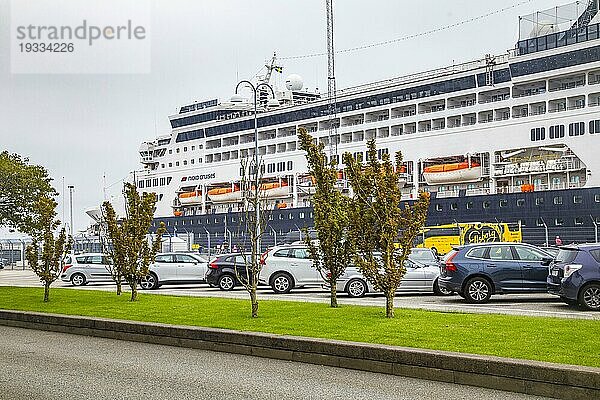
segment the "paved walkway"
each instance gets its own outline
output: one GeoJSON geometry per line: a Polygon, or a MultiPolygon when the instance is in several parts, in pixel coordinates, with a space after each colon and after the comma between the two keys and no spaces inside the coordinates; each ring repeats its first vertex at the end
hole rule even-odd
{"type": "Polygon", "coordinates": [[[487,389],[323,366],[182,348],[73,335],[0,326],[0,398],[13,400],[116,399],[195,399],[261,400],[300,399],[351,399],[360,400],[397,399],[439,399],[534,400],[543,398],[487,389]]]}

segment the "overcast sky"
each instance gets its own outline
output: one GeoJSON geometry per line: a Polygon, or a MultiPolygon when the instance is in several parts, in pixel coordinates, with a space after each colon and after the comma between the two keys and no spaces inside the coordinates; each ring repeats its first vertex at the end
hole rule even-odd
{"type": "MultiPolygon", "coordinates": [[[[9,44],[10,0],[0,0],[0,149],[21,154],[46,167],[54,179],[55,187],[61,192],[63,176],[67,185],[74,185],[74,216],[76,229],[84,229],[90,222],[83,210],[99,205],[103,198],[103,174],[108,184],[118,182],[140,166],[138,149],[141,141],[169,132],[168,117],[181,105],[196,100],[230,97],[239,79],[251,78],[275,51],[282,57],[324,52],[326,48],[325,4],[323,0],[150,0],[152,12],[151,37],[151,73],[122,75],[23,75],[11,74],[9,44]]],[[[500,54],[513,47],[517,38],[518,16],[560,4],[550,0],[532,0],[513,9],[441,32],[389,45],[335,56],[338,89],[355,85],[481,58],[487,53],[500,54]]],[[[433,0],[428,2],[412,0],[336,0],[335,5],[335,46],[340,49],[388,40],[437,28],[519,3],[524,0],[433,0]]],[[[326,90],[326,57],[283,60],[284,70],[281,78],[291,73],[301,74],[308,88],[326,90]]],[[[109,189],[109,194],[118,194],[121,186],[117,184],[109,189]]]]}

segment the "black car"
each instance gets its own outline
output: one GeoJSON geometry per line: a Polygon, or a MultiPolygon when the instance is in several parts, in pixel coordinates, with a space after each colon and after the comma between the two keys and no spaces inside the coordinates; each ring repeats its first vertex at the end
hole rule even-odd
{"type": "Polygon", "coordinates": [[[545,252],[533,246],[520,243],[482,243],[480,244],[472,244],[456,248],[449,252],[441,266],[441,272],[438,283],[441,288],[458,293],[470,303],[486,303],[492,294],[546,292],[547,288],[548,265],[552,262],[552,256],[545,252]]]}
{"type": "Polygon", "coordinates": [[[250,255],[245,256],[240,253],[221,254],[208,263],[208,271],[206,276],[206,280],[211,286],[218,287],[222,290],[227,291],[234,289],[236,286],[240,286],[241,284],[238,277],[243,277],[245,282],[247,277],[246,264],[246,256],[249,262],[250,255]]]}
{"type": "Polygon", "coordinates": [[[584,245],[561,247],[555,261],[550,268],[550,272],[547,281],[549,293],[559,296],[562,300],[571,305],[580,305],[588,310],[600,311],[600,244],[588,244],[584,245]]]}

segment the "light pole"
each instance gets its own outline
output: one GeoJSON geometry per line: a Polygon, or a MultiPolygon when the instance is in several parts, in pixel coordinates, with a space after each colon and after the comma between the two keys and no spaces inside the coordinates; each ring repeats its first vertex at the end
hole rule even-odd
{"type": "MultiPolygon", "coordinates": [[[[258,111],[258,92],[260,88],[266,88],[270,91],[273,98],[267,102],[267,106],[278,106],[279,104],[275,97],[274,89],[267,82],[262,82],[255,85],[251,82],[247,80],[242,80],[237,84],[234,95],[231,100],[233,102],[240,102],[244,99],[237,93],[241,86],[246,86],[252,89],[253,93],[254,111],[254,161],[255,187],[258,195],[260,182],[259,181],[259,156],[257,115],[258,111]]],[[[255,208],[255,228],[256,246],[257,252],[260,252],[260,213],[259,200],[257,197],[255,208]]]]}
{"type": "Polygon", "coordinates": [[[69,185],[68,187],[69,191],[70,205],[70,235],[72,238],[73,234],[73,193],[74,187],[73,185],[69,185]]]}

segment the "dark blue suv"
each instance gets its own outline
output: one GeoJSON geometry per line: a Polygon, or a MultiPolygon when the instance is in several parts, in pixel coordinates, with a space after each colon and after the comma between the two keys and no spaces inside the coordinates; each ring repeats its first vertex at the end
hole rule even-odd
{"type": "Polygon", "coordinates": [[[456,248],[447,254],[441,266],[441,272],[438,282],[440,287],[458,293],[470,303],[484,303],[488,301],[492,294],[513,293],[524,293],[547,292],[548,265],[552,262],[552,256],[540,249],[530,245],[518,243],[480,243],[456,248]]]}
{"type": "Polygon", "coordinates": [[[600,311],[600,244],[587,244],[583,245],[562,247],[556,257],[555,261],[550,268],[550,272],[547,280],[548,290],[551,294],[555,294],[568,304],[573,305],[580,305],[588,310],[600,311]]]}

